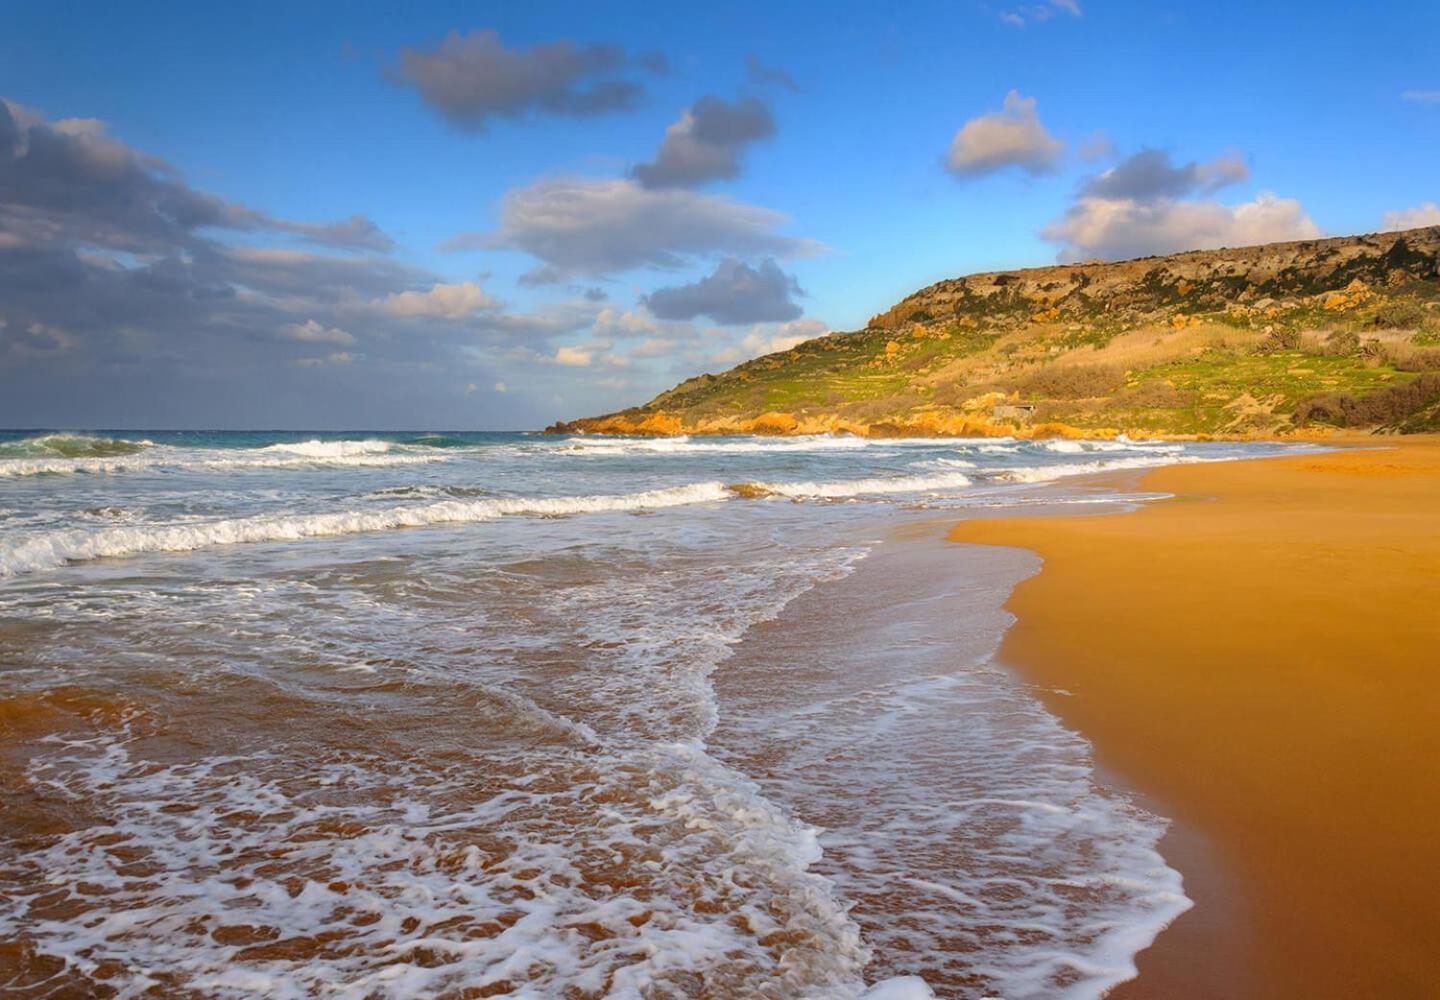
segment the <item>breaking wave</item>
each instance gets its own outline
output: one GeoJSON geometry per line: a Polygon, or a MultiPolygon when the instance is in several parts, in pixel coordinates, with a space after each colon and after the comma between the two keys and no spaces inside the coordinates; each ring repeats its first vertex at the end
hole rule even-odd
{"type": "Polygon", "coordinates": [[[919,492],[958,488],[970,485],[972,480],[962,473],[954,472],[933,475],[859,479],[822,482],[756,482],[743,485],[740,490],[755,495],[775,495],[799,499],[811,498],[824,499],[837,499],[868,495],[919,492]]]}
{"type": "Polygon", "coordinates": [[[610,456],[629,453],[648,454],[748,454],[772,452],[799,452],[825,450],[856,450],[870,447],[871,441],[860,437],[819,435],[766,439],[706,440],[698,441],[684,435],[666,438],[571,438],[554,447],[557,452],[595,456],[610,456]]]}
{"type": "MultiPolygon", "coordinates": [[[[228,452],[214,449],[199,451],[154,447],[146,451],[112,457],[0,458],[0,478],[46,475],[97,475],[153,471],[207,471],[328,466],[355,467],[387,467],[448,461],[444,453],[428,454],[420,453],[398,454],[384,451],[314,449],[313,454],[274,445],[259,449],[228,452]]],[[[354,444],[349,441],[324,444],[354,444]]],[[[301,446],[282,446],[292,449],[301,446]]]]}
{"type": "Polygon", "coordinates": [[[114,528],[97,531],[64,530],[42,534],[0,548],[0,577],[55,568],[70,563],[159,552],[182,552],[222,545],[290,541],[325,536],[337,536],[409,527],[480,522],[511,515],[558,516],[581,513],[651,509],[726,499],[730,494],[718,481],[624,495],[438,501],[430,504],[379,510],[297,515],[263,515],[202,522],[114,528]]]}
{"type": "Polygon", "coordinates": [[[1059,439],[1045,441],[1042,446],[1047,451],[1064,454],[1079,454],[1117,452],[1141,452],[1161,454],[1174,454],[1182,452],[1185,448],[1182,444],[1157,441],[1135,441],[1121,434],[1112,441],[1059,439]]]}
{"type": "Polygon", "coordinates": [[[0,458],[51,456],[66,458],[94,458],[133,455],[153,446],[150,440],[133,440],[90,435],[57,433],[43,435],[0,444],[0,458]]]}
{"type": "Polygon", "coordinates": [[[998,481],[1016,483],[1038,483],[1071,476],[1100,473],[1117,470],[1158,467],[1162,465],[1191,463],[1208,460],[1202,458],[1165,455],[1147,457],[1119,458],[1010,469],[996,473],[993,478],[998,481]]]}
{"type": "Polygon", "coordinates": [[[376,439],[324,441],[316,439],[302,442],[272,444],[258,450],[264,453],[276,453],[301,456],[309,458],[341,458],[362,455],[384,454],[393,448],[390,442],[376,439]]]}

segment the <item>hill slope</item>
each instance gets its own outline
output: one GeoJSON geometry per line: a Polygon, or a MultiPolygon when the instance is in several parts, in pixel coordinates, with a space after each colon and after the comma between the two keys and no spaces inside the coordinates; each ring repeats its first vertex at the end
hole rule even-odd
{"type": "Polygon", "coordinates": [[[1409,231],[1180,254],[1113,263],[1089,263],[979,274],[943,281],[915,293],[873,318],[864,330],[826,335],[718,374],[694,377],[638,408],[552,426],[552,432],[678,434],[850,432],[863,435],[1110,434],[1253,436],[1341,426],[1407,431],[1440,429],[1440,226],[1409,231]]]}

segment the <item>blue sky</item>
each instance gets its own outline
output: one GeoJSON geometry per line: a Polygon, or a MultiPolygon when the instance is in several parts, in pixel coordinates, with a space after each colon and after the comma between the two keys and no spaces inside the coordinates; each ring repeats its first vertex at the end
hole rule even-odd
{"type": "Polygon", "coordinates": [[[13,125],[0,153],[0,417],[6,426],[526,427],[639,402],[677,381],[831,329],[852,329],[924,283],[972,271],[1440,222],[1439,5],[1322,3],[1177,5],[1044,0],[1033,3],[798,4],[658,5],[379,4],[124,5],[12,3],[0,11],[0,91],[13,125]],[[174,208],[179,197],[209,199],[201,215],[174,208]]]}

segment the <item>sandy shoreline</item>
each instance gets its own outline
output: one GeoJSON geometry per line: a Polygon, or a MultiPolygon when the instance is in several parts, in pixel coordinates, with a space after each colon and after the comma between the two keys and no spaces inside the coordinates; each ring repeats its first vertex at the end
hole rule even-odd
{"type": "Polygon", "coordinates": [[[1174,493],[1175,498],[1123,516],[978,520],[961,523],[950,535],[955,540],[1031,548],[1046,560],[1042,573],[1018,586],[1007,606],[1018,616],[999,656],[1046,690],[1046,706],[1094,742],[1098,761],[1176,821],[1162,849],[1182,872],[1196,905],[1139,957],[1140,979],[1113,992],[1116,998],[1419,997],[1440,993],[1440,867],[1434,848],[1440,841],[1440,449],[1440,439],[1376,440],[1382,448],[1234,463],[1164,468],[1143,476],[1144,489],[1174,493]]]}

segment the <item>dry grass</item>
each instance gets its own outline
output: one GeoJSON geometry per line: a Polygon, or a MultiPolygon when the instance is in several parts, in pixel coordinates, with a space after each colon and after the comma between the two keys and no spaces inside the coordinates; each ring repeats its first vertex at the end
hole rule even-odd
{"type": "Polygon", "coordinates": [[[1197,356],[1213,350],[1241,352],[1251,349],[1266,336],[1258,331],[1232,328],[1215,324],[1206,324],[1176,331],[1147,327],[1119,335],[1102,349],[1080,348],[1062,354],[1057,360],[1117,366],[1123,369],[1139,369],[1152,367],[1179,358],[1197,356]]]}

